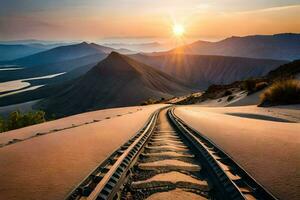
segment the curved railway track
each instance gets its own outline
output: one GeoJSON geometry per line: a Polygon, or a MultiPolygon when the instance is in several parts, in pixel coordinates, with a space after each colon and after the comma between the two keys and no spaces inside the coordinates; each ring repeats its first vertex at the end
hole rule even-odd
{"type": "Polygon", "coordinates": [[[110,156],[98,167],[79,185],[71,193],[66,199],[71,200],[85,199],[89,200],[114,199],[147,199],[151,200],[162,199],[193,199],[197,200],[210,199],[238,200],[241,199],[261,199],[272,200],[277,199],[265,189],[246,172],[225,153],[207,138],[187,125],[174,114],[174,108],[165,108],[153,113],[143,128],[133,137],[118,149],[110,156]]]}

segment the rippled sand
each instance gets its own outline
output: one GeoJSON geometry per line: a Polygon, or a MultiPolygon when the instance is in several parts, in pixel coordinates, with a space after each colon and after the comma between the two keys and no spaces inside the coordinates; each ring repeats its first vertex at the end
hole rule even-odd
{"type": "Polygon", "coordinates": [[[183,199],[190,200],[207,200],[207,198],[201,196],[190,192],[186,192],[180,189],[176,189],[171,191],[166,192],[156,193],[148,197],[147,200],[185,200],[183,199]]]}
{"type": "Polygon", "coordinates": [[[207,187],[207,182],[205,181],[203,181],[193,178],[192,177],[185,174],[178,172],[174,171],[172,172],[164,173],[156,175],[153,177],[144,181],[138,181],[133,183],[135,184],[148,183],[154,181],[167,181],[173,183],[182,182],[186,182],[193,183],[199,185],[206,185],[207,187]]]}
{"type": "Polygon", "coordinates": [[[166,169],[177,170],[183,170],[196,171],[200,171],[201,169],[199,165],[196,165],[189,163],[177,160],[167,159],[163,160],[152,162],[138,164],[141,169],[150,170],[162,168],[166,169]]]}

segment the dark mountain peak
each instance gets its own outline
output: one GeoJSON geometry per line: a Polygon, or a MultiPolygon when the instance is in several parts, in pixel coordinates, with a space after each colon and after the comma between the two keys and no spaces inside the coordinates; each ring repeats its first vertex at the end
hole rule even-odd
{"type": "Polygon", "coordinates": [[[118,65],[125,64],[129,66],[134,67],[141,65],[145,65],[144,64],[137,62],[139,61],[134,60],[127,56],[122,54],[115,51],[112,51],[107,57],[105,60],[107,62],[112,63],[116,65],[118,65]]]}
{"type": "Polygon", "coordinates": [[[94,70],[100,70],[101,72],[105,72],[104,71],[111,74],[118,74],[121,72],[127,72],[131,73],[139,71],[140,67],[141,64],[133,60],[128,57],[117,52],[113,51],[102,61],[96,66],[94,70]]]}
{"type": "Polygon", "coordinates": [[[135,63],[137,61],[133,61],[133,60],[130,62],[131,59],[129,57],[119,53],[115,51],[112,51],[107,57],[105,60],[107,62],[115,64],[123,64],[132,65],[129,63],[135,63]]]}
{"type": "Polygon", "coordinates": [[[78,44],[84,45],[88,45],[88,43],[84,41],[78,44]]]}
{"type": "Polygon", "coordinates": [[[115,51],[112,51],[107,58],[109,59],[113,59],[118,58],[119,59],[124,58],[122,57],[124,56],[119,53],[115,51]]]}
{"type": "Polygon", "coordinates": [[[71,45],[67,45],[71,47],[73,46],[74,48],[74,46],[83,47],[90,47],[90,44],[86,42],[82,42],[77,44],[71,45]]]}

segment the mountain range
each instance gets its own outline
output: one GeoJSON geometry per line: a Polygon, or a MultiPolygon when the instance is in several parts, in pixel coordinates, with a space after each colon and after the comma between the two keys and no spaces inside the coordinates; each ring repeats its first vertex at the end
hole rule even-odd
{"type": "Polygon", "coordinates": [[[263,76],[280,65],[289,62],[282,60],[260,59],[237,57],[222,56],[200,55],[178,54],[171,52],[155,56],[151,55],[140,54],[130,55],[133,58],[139,61],[154,67],[172,76],[200,89],[204,89],[213,84],[227,84],[239,80],[241,80],[253,77],[263,76]]]}
{"type": "Polygon", "coordinates": [[[164,51],[168,50],[170,45],[156,42],[150,42],[148,43],[105,43],[104,46],[106,46],[114,48],[122,48],[129,49],[136,52],[153,52],[164,51]]]}
{"type": "Polygon", "coordinates": [[[77,44],[62,46],[61,46],[45,51],[32,55],[22,58],[14,60],[9,63],[13,64],[20,65],[24,67],[29,67],[46,65],[65,61],[79,58],[91,55],[98,54],[107,54],[114,50],[115,49],[94,44],[94,43],[89,44],[85,42],[77,44]]]}
{"type": "Polygon", "coordinates": [[[217,42],[197,41],[191,44],[186,45],[170,50],[173,52],[179,52],[192,54],[211,55],[235,56],[239,57],[262,58],[284,60],[291,60],[300,59],[300,34],[292,33],[283,33],[285,34],[265,35],[256,35],[241,37],[231,37],[217,42]]]}
{"type": "MultiPolygon", "coordinates": [[[[226,84],[245,79],[264,76],[279,66],[289,62],[288,60],[297,57],[298,40],[299,34],[279,34],[281,35],[265,36],[234,37],[218,42],[198,42],[166,52],[134,54],[129,49],[116,49],[92,43],[84,43],[65,45],[49,49],[3,63],[22,67],[22,69],[0,71],[0,82],[30,78],[65,72],[65,74],[50,79],[30,80],[31,86],[45,85],[35,90],[18,93],[0,98],[0,106],[26,102],[39,99],[44,99],[36,106],[40,109],[45,109],[49,114],[53,113],[59,116],[64,116],[96,109],[123,106],[137,105],[151,98],[154,99],[167,98],[205,89],[212,84],[226,84]],[[263,53],[258,50],[260,45],[265,47],[263,53]],[[225,54],[227,55],[197,55],[197,54],[225,54]],[[276,57],[276,59],[260,58],[255,57],[276,57]],[[282,47],[280,57],[277,51],[282,47]],[[270,51],[272,45],[274,52],[270,51]]],[[[40,44],[34,47],[39,48],[40,44]]]]}
{"type": "Polygon", "coordinates": [[[107,55],[113,51],[117,51],[121,53],[127,53],[132,52],[123,48],[118,50],[111,48],[99,45],[93,43],[89,43],[83,42],[83,43],[61,46],[47,50],[31,55],[21,58],[5,62],[4,64],[14,65],[21,66],[23,69],[15,71],[3,71],[0,75],[0,81],[8,81],[12,80],[30,78],[40,76],[45,76],[51,74],[66,72],[67,73],[77,68],[82,67],[81,71],[84,72],[88,71],[91,68],[87,68],[85,71],[83,68],[87,66],[89,67],[93,66],[98,62],[105,58],[107,55]]]}

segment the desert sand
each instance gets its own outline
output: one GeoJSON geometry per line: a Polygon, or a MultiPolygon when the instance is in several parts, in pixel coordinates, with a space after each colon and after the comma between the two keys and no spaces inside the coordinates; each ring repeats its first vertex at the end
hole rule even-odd
{"type": "Polygon", "coordinates": [[[59,131],[65,129],[71,128],[83,125],[113,118],[134,113],[145,110],[157,108],[157,106],[143,106],[145,107],[137,106],[132,107],[127,107],[119,108],[107,109],[91,112],[75,115],[68,117],[35,125],[15,130],[9,131],[4,134],[0,134],[0,146],[6,145],[10,141],[24,140],[29,139],[37,134],[47,134],[59,131]]]}
{"type": "Polygon", "coordinates": [[[5,136],[13,138],[18,137],[27,137],[38,132],[51,130],[54,128],[62,128],[75,124],[92,121],[95,119],[103,119],[107,116],[112,117],[109,119],[55,132],[38,137],[34,137],[30,139],[0,148],[0,189],[1,199],[11,200],[26,199],[26,198],[44,200],[56,200],[64,199],[68,193],[88,175],[102,161],[117,148],[135,134],[144,124],[152,112],[165,105],[153,105],[155,106],[135,107],[131,107],[119,109],[113,109],[87,113],[66,118],[9,132],[1,134],[2,138],[2,142],[8,139],[5,136]],[[134,112],[141,107],[142,111],[134,112]],[[116,114],[124,114],[116,118],[116,114]],[[134,114],[127,114],[132,111],[134,114]]]}
{"type": "MultiPolygon", "coordinates": [[[[280,122],[229,115],[224,113],[232,112],[231,113],[237,112],[252,113],[255,107],[217,108],[208,108],[197,106],[184,106],[176,108],[175,113],[188,124],[203,134],[208,137],[226,152],[250,174],[277,197],[283,199],[295,200],[300,198],[300,176],[299,172],[300,164],[300,123],[280,122]]],[[[272,115],[272,112],[265,111],[269,116],[277,118],[278,116],[272,115]]],[[[300,116],[300,111],[295,109],[295,115],[300,116]]],[[[264,112],[257,109],[257,114],[261,114],[264,112]]]]}
{"type": "MultiPolygon", "coordinates": [[[[288,122],[300,122],[300,104],[296,105],[286,105],[270,107],[258,107],[255,105],[244,106],[224,107],[203,107],[203,110],[207,111],[212,112],[230,115],[246,118],[258,119],[271,121],[288,122]]],[[[201,106],[188,106],[190,107],[194,107],[198,108],[201,106]]]]}
{"type": "Polygon", "coordinates": [[[241,98],[240,97],[237,101],[233,101],[226,105],[227,106],[237,106],[254,105],[258,105],[260,101],[260,95],[265,91],[263,90],[258,92],[257,92],[250,95],[249,96],[245,95],[241,98]]]}

